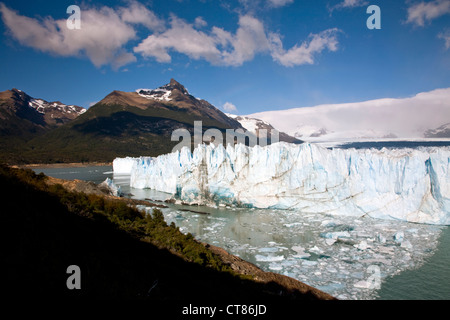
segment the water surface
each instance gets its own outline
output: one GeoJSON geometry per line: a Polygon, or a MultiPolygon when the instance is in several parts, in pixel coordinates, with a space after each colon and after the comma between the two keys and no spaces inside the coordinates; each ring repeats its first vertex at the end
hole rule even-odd
{"type": "MultiPolygon", "coordinates": [[[[329,293],[341,299],[450,299],[450,228],[368,218],[340,217],[317,214],[303,214],[297,211],[219,207],[195,207],[170,204],[163,212],[168,223],[175,222],[182,232],[190,232],[198,239],[224,248],[231,253],[257,265],[264,270],[280,273],[297,279],[329,293]],[[400,242],[394,240],[399,234],[403,236],[400,242]],[[339,241],[333,238],[337,232],[340,236],[339,241]]],[[[166,200],[170,195],[158,191],[129,188],[129,175],[113,175],[111,166],[96,167],[62,168],[33,168],[37,172],[63,179],[79,179],[99,183],[110,177],[131,197],[141,199],[166,200]]]]}

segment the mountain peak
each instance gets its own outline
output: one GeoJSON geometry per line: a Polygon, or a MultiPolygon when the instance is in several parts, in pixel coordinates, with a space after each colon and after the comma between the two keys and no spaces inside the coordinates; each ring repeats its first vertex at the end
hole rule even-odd
{"type": "Polygon", "coordinates": [[[182,86],[180,83],[173,78],[171,78],[170,81],[169,85],[170,84],[172,86],[178,86],[176,85],[182,86]]]}
{"type": "Polygon", "coordinates": [[[189,94],[185,87],[174,79],[172,78],[170,81],[170,83],[162,87],[163,88],[170,89],[168,90],[173,90],[177,89],[179,91],[184,94],[189,94]]]}
{"type": "Polygon", "coordinates": [[[160,87],[156,89],[137,89],[136,92],[141,96],[148,99],[153,99],[163,101],[172,101],[172,95],[179,96],[179,92],[183,95],[189,95],[189,93],[185,87],[174,79],[172,78],[169,83],[160,87]]]}
{"type": "Polygon", "coordinates": [[[17,102],[24,103],[28,103],[28,101],[32,99],[30,96],[29,96],[24,92],[18,89],[14,88],[13,89],[4,91],[0,93],[0,100],[3,100],[12,99],[17,102]]]}

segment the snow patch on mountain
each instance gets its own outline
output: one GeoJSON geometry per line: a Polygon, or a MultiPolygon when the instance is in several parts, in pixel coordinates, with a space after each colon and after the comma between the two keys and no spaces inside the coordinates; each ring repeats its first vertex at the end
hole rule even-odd
{"type": "Polygon", "coordinates": [[[425,137],[436,138],[450,138],[450,123],[447,123],[435,129],[431,129],[426,131],[425,133],[425,137]]]}
{"type": "Polygon", "coordinates": [[[162,88],[152,89],[137,89],[136,92],[141,96],[148,99],[153,99],[161,101],[171,101],[170,94],[171,96],[172,91],[161,87],[162,88]]]}
{"type": "Polygon", "coordinates": [[[264,139],[266,137],[271,137],[272,138],[278,136],[278,139],[273,141],[280,141],[292,143],[301,143],[302,141],[290,136],[284,132],[281,132],[274,128],[271,124],[266,121],[259,119],[246,116],[242,116],[226,113],[227,116],[239,122],[243,128],[244,128],[249,132],[255,135],[256,137],[264,139]]]}
{"type": "Polygon", "coordinates": [[[73,105],[68,105],[57,102],[48,102],[42,99],[36,99],[32,98],[28,103],[29,107],[33,108],[34,109],[38,112],[42,114],[46,114],[47,112],[51,112],[56,110],[62,112],[62,113],[80,115],[87,111],[85,110],[87,109],[73,105]]]}
{"type": "MultiPolygon", "coordinates": [[[[161,101],[171,101],[172,99],[171,97],[175,89],[184,95],[190,95],[187,89],[182,85],[175,80],[171,79],[170,83],[167,84],[156,89],[137,89],[136,92],[141,96],[148,99],[153,99],[161,101]]],[[[199,100],[201,99],[196,99],[199,100]]]]}
{"type": "Polygon", "coordinates": [[[256,135],[258,134],[259,129],[272,129],[273,127],[267,122],[260,119],[253,118],[246,116],[241,116],[228,113],[225,113],[227,116],[238,121],[245,129],[256,135]]]}

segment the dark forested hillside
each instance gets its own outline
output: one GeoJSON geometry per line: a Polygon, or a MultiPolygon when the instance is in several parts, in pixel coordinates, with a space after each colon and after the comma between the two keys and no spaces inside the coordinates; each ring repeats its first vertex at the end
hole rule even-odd
{"type": "Polygon", "coordinates": [[[221,301],[254,300],[275,302],[317,299],[316,295],[289,290],[275,283],[262,284],[235,274],[226,263],[189,235],[182,234],[174,225],[168,226],[159,210],[154,210],[152,215],[146,215],[118,200],[109,200],[100,196],[69,192],[60,185],[46,185],[47,176],[34,174],[31,170],[13,169],[0,165],[0,185],[2,196],[1,225],[2,243],[2,263],[4,279],[2,288],[9,298],[31,299],[64,298],[124,298],[169,301],[221,301]],[[66,283],[69,276],[66,269],[71,265],[78,265],[81,271],[81,289],[68,290],[66,283]]]}

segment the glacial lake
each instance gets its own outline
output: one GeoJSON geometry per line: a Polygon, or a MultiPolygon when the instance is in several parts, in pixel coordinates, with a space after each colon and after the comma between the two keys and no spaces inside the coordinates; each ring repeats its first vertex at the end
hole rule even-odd
{"type": "MultiPolygon", "coordinates": [[[[218,246],[256,265],[262,269],[287,275],[345,300],[373,299],[390,300],[413,299],[433,299],[446,300],[450,299],[450,228],[446,226],[434,226],[368,218],[341,217],[318,214],[303,214],[297,211],[216,207],[195,207],[170,204],[163,212],[167,222],[175,222],[182,232],[190,232],[199,240],[218,246]]],[[[99,183],[110,177],[126,193],[137,199],[166,200],[169,194],[148,190],[133,189],[129,187],[129,176],[113,175],[112,166],[93,166],[88,167],[54,168],[33,168],[36,172],[63,179],[78,179],[99,183]]]]}

